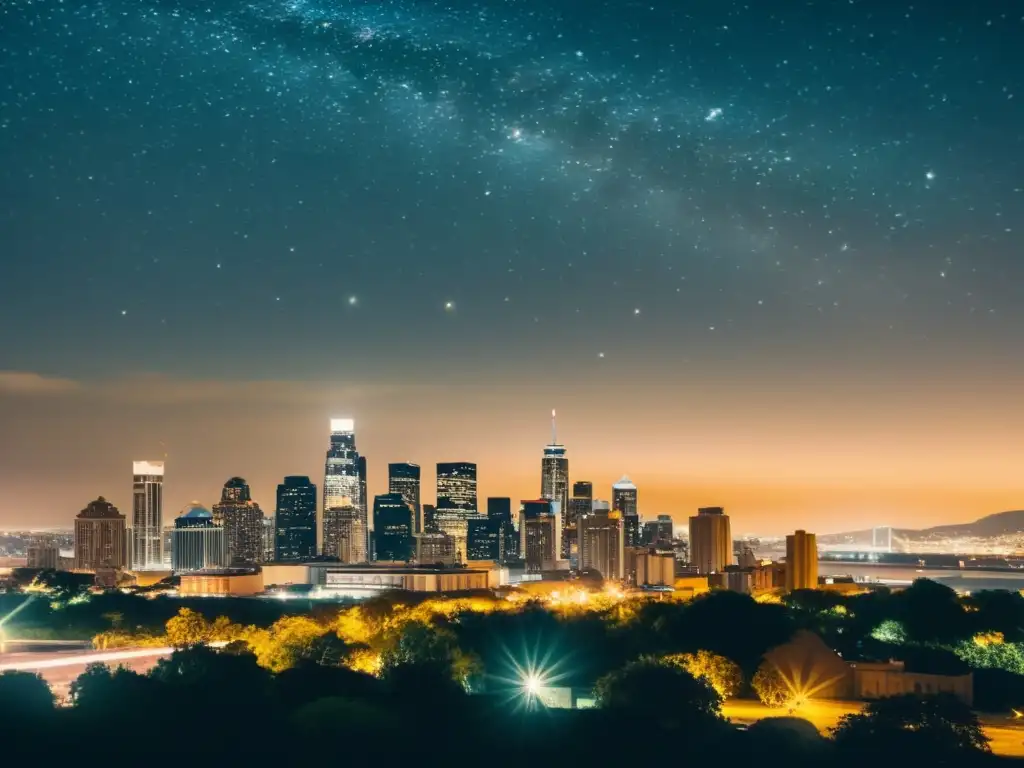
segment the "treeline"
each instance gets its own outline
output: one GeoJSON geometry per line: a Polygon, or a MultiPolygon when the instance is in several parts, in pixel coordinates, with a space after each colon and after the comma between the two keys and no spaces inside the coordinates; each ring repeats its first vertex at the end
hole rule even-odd
{"type": "MultiPolygon", "coordinates": [[[[74,755],[75,765],[146,764],[298,765],[315,759],[333,764],[417,765],[478,764],[501,767],[565,758],[574,765],[688,764],[708,755],[723,755],[730,763],[792,766],[894,764],[911,755],[917,764],[971,766],[994,762],[976,716],[954,697],[902,697],[871,703],[863,714],[846,716],[832,733],[822,737],[809,722],[791,718],[766,719],[744,730],[724,719],[717,690],[674,661],[643,658],[632,661],[598,679],[596,710],[545,710],[521,673],[490,681],[488,694],[472,695],[456,680],[463,674],[444,655],[392,656],[376,676],[303,658],[282,672],[272,673],[238,643],[219,651],[201,645],[178,650],[145,675],[93,665],[71,685],[71,707],[55,708],[52,693],[41,678],[24,672],[0,672],[0,733],[6,758],[18,760],[38,753],[74,755]]],[[[506,647],[515,648],[516,638],[506,638],[506,647]]]]}

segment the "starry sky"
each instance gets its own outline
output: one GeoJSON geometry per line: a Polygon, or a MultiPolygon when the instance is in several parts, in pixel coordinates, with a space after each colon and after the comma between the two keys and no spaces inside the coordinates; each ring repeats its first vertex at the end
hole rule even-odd
{"type": "Polygon", "coordinates": [[[670,514],[681,522],[697,505],[725,504],[737,533],[954,522],[1024,505],[1020,344],[1024,330],[1024,10],[1009,2],[913,3],[902,0],[476,0],[375,2],[324,0],[4,0],[0,9],[0,525],[62,525],[99,493],[129,508],[131,459],[168,457],[168,512],[195,498],[212,504],[228,476],[244,475],[267,510],[284,474],[309,474],[319,484],[330,416],[353,416],[374,493],[384,492],[387,461],[418,461],[430,486],[435,461],[477,460],[483,495],[536,496],[550,408],[556,407],[574,478],[593,480],[603,498],[624,472],[639,485],[641,515],[670,514]]]}

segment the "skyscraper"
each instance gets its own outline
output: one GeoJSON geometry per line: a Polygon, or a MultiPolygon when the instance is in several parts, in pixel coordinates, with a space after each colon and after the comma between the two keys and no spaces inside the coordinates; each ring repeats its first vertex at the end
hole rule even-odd
{"type": "Polygon", "coordinates": [[[542,461],[541,498],[559,502],[563,516],[568,507],[569,471],[569,463],[565,446],[557,443],[556,415],[553,409],[551,419],[551,443],[544,447],[542,461]]]}
{"type": "Polygon", "coordinates": [[[307,476],[286,476],[282,484],[277,485],[277,507],[275,517],[275,529],[274,560],[282,562],[309,560],[317,555],[317,489],[307,476]]]}
{"type": "Polygon", "coordinates": [[[80,512],[75,519],[74,538],[74,565],[75,569],[94,570],[101,567],[124,568],[127,564],[127,534],[125,517],[116,507],[101,496],[80,512]]]}
{"type": "Polygon", "coordinates": [[[220,502],[213,506],[212,520],[215,525],[223,528],[228,550],[229,564],[251,565],[262,562],[263,554],[263,513],[258,504],[251,499],[250,487],[243,477],[232,477],[224,485],[220,502]]]}
{"type": "Polygon", "coordinates": [[[624,540],[621,513],[610,511],[605,503],[588,514],[578,520],[579,570],[584,571],[597,571],[606,580],[615,581],[623,579],[624,557],[624,540]]]}
{"type": "Polygon", "coordinates": [[[172,559],[171,568],[176,572],[184,572],[223,567],[229,564],[227,543],[224,529],[214,523],[212,512],[194,502],[184,508],[175,520],[172,535],[172,559]]]}
{"type": "Polygon", "coordinates": [[[519,558],[519,537],[513,522],[511,499],[507,497],[487,497],[487,515],[489,519],[499,520],[503,526],[503,538],[501,554],[504,563],[519,558]]]}
{"type": "Polygon", "coordinates": [[[476,515],[478,510],[477,487],[477,464],[468,462],[437,463],[437,497],[436,512],[460,512],[463,516],[476,515]]]}
{"type": "Polygon", "coordinates": [[[727,566],[732,564],[732,543],[730,522],[722,507],[707,507],[698,509],[698,515],[689,517],[689,550],[690,564],[696,567],[699,575],[708,575],[714,573],[722,573],[727,566]]]}
{"type": "Polygon", "coordinates": [[[419,465],[411,463],[389,463],[388,468],[388,493],[398,493],[413,512],[414,518],[414,532],[422,532],[424,525],[420,500],[421,474],[419,465]]]}
{"type": "Polygon", "coordinates": [[[555,570],[560,551],[560,525],[557,502],[545,499],[521,501],[520,514],[520,549],[527,572],[532,573],[555,570]]]}
{"type": "Polygon", "coordinates": [[[134,461],[133,466],[132,557],[132,570],[160,570],[163,566],[163,539],[162,495],[164,475],[164,461],[134,461]]]}
{"type": "MultiPolygon", "coordinates": [[[[318,533],[319,548],[323,554],[337,556],[339,531],[330,529],[327,523],[328,510],[352,506],[359,511],[364,535],[368,528],[365,503],[361,496],[363,480],[360,474],[360,459],[356,446],[353,419],[331,419],[330,425],[331,431],[329,448],[326,455],[323,495],[322,518],[318,533]]],[[[330,518],[335,521],[341,521],[341,517],[335,515],[330,518]]],[[[359,550],[365,554],[366,543],[359,550]]],[[[362,470],[365,474],[365,463],[362,470]]]]}
{"type": "Polygon", "coordinates": [[[638,512],[638,494],[636,486],[626,474],[612,486],[612,509],[621,513],[623,517],[623,525],[626,547],[636,547],[641,545],[641,536],[638,512]]]}
{"type": "Polygon", "coordinates": [[[501,563],[505,562],[504,551],[504,545],[506,537],[506,522],[500,517],[481,516],[468,522],[467,541],[467,561],[492,561],[496,563],[501,563]]]}
{"type": "Polygon", "coordinates": [[[818,585],[818,557],[815,534],[798,529],[794,534],[787,535],[786,540],[785,586],[786,592],[802,589],[816,589],[818,585]]]}
{"type": "Polygon", "coordinates": [[[359,495],[360,501],[357,507],[361,510],[362,517],[367,526],[368,535],[371,528],[369,517],[369,503],[367,477],[367,461],[365,456],[360,455],[357,464],[357,469],[359,480],[359,495]]]}
{"type": "Polygon", "coordinates": [[[335,557],[341,562],[347,564],[358,564],[367,562],[368,558],[367,542],[368,537],[361,510],[352,504],[330,508],[324,511],[324,529],[331,535],[324,541],[323,556],[335,557]]]}
{"type": "Polygon", "coordinates": [[[578,481],[572,484],[572,495],[568,501],[568,505],[563,511],[562,558],[571,559],[574,552],[579,555],[579,520],[593,510],[593,487],[590,481],[578,481]]]}
{"type": "Polygon", "coordinates": [[[375,548],[375,560],[407,562],[414,557],[413,520],[413,511],[401,494],[397,493],[375,495],[373,510],[373,537],[375,548]]]}

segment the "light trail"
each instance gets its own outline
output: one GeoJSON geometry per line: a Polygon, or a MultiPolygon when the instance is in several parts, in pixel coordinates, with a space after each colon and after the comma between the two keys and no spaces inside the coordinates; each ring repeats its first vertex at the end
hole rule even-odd
{"type": "Polygon", "coordinates": [[[30,671],[46,669],[53,669],[62,667],[95,663],[105,663],[157,656],[166,656],[172,654],[175,649],[171,647],[161,647],[130,650],[126,651],[114,651],[69,655],[53,659],[16,661],[0,665],[0,672],[9,671],[30,671]]]}

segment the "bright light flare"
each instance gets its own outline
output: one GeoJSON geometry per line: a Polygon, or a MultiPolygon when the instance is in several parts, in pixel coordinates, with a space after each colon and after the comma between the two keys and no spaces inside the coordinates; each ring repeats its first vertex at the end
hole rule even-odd
{"type": "Polygon", "coordinates": [[[525,695],[532,697],[536,697],[541,691],[545,687],[544,682],[541,676],[537,674],[528,674],[524,679],[522,685],[525,695]]]}

